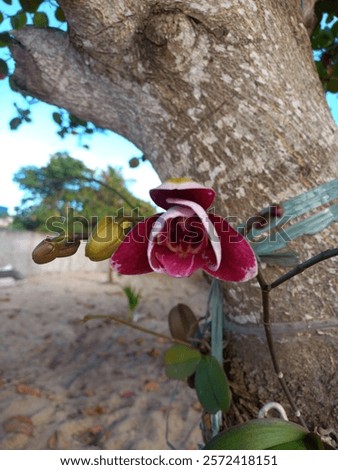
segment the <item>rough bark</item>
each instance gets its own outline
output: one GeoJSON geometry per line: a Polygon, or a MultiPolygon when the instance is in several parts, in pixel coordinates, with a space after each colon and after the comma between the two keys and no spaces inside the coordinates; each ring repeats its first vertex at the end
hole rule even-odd
{"type": "MultiPolygon", "coordinates": [[[[274,0],[163,0],[114,0],[60,0],[69,24],[69,32],[28,28],[15,32],[16,44],[11,47],[16,63],[15,81],[21,91],[65,108],[82,118],[120,133],[136,144],[151,161],[161,178],[186,175],[215,188],[218,193],[218,212],[244,219],[268,204],[297,194],[337,175],[337,131],[329,111],[314,65],[306,26],[312,14],[313,0],[304,3],[302,11],[300,0],[281,2],[274,0]]],[[[337,364],[336,327],[322,335],[301,332],[297,338],[284,338],[285,344],[281,345],[284,367],[290,375],[291,387],[310,426],[337,427],[337,364]]],[[[337,286],[331,261],[313,270],[275,293],[275,318],[280,321],[336,318],[337,286]]],[[[251,417],[264,400],[283,399],[272,376],[265,347],[254,337],[233,336],[229,353],[236,365],[230,372],[235,380],[242,380],[239,396],[243,396],[243,389],[250,388],[251,406],[247,408],[251,417]]],[[[226,290],[226,308],[232,318],[257,322],[260,314],[259,290],[256,282],[243,286],[228,286],[226,290]]],[[[303,257],[337,244],[337,237],[331,230],[317,237],[307,238],[298,248],[303,257]]],[[[269,270],[267,275],[274,277],[278,271],[269,270]]],[[[245,408],[239,398],[238,406],[245,408]]]]}

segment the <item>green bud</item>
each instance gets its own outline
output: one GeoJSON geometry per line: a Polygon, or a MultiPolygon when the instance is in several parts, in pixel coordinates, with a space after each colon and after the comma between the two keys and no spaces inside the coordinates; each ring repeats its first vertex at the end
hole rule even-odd
{"type": "Polygon", "coordinates": [[[130,227],[131,227],[132,223],[128,221],[123,221],[115,222],[113,217],[108,216],[99,221],[88,240],[85,251],[85,255],[92,261],[101,261],[111,257],[125,237],[125,230],[130,227]]]}

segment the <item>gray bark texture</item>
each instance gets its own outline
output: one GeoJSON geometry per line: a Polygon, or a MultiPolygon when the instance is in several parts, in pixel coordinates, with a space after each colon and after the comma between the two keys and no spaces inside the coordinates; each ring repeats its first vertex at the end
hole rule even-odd
{"type": "MultiPolygon", "coordinates": [[[[312,58],[309,36],[312,26],[314,1],[238,0],[76,0],[59,0],[69,24],[68,33],[50,29],[25,28],[15,32],[16,43],[11,48],[16,62],[15,81],[22,92],[65,108],[79,117],[119,133],[137,145],[152,163],[162,179],[186,176],[215,188],[218,194],[217,213],[243,221],[264,206],[293,196],[337,176],[337,131],[329,110],[312,58]]],[[[331,260],[308,271],[272,293],[272,313],[274,321],[307,325],[313,321],[330,323],[332,328],[303,329],[277,336],[277,348],[286,380],[310,428],[338,428],[337,329],[337,296],[336,261],[331,260]]],[[[237,410],[243,419],[252,418],[266,401],[280,401],[293,418],[270,365],[266,344],[260,336],[242,333],[231,334],[226,351],[237,410]]],[[[245,285],[225,285],[225,310],[234,323],[259,322],[261,313],[260,291],[255,280],[245,285]]],[[[337,246],[336,227],[313,237],[306,237],[293,246],[304,259],[324,249],[337,246]]],[[[282,270],[269,268],[263,271],[268,279],[274,279],[282,270]]],[[[233,424],[239,418],[237,413],[229,417],[233,424]]]]}

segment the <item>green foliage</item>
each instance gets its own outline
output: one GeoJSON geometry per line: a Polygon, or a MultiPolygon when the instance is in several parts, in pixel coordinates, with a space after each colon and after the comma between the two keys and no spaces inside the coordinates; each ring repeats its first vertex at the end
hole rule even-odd
{"type": "Polygon", "coordinates": [[[166,351],[164,359],[166,374],[170,379],[185,380],[190,376],[195,373],[197,366],[201,359],[201,353],[197,350],[191,347],[179,344],[176,344],[166,351]]]}
{"type": "Polygon", "coordinates": [[[133,317],[134,312],[136,308],[139,303],[141,296],[141,294],[132,289],[133,288],[129,286],[125,286],[123,289],[128,301],[128,305],[131,318],[133,317]]]}
{"type": "Polygon", "coordinates": [[[245,450],[275,450],[279,449],[300,450],[317,450],[325,448],[319,438],[315,437],[304,428],[294,423],[278,419],[271,419],[256,419],[240,425],[233,427],[226,431],[219,434],[214,438],[205,446],[205,450],[234,450],[238,449],[245,450]]]}
{"type": "Polygon", "coordinates": [[[9,125],[11,130],[15,130],[21,125],[22,121],[22,119],[18,117],[15,118],[14,118],[10,121],[9,125]]]}
{"type": "Polygon", "coordinates": [[[11,130],[17,130],[20,126],[22,123],[27,122],[31,122],[30,112],[31,114],[30,108],[26,109],[23,109],[19,107],[15,102],[14,105],[18,115],[10,120],[9,125],[11,130]]]}
{"type": "Polygon", "coordinates": [[[11,24],[13,29],[17,30],[23,28],[27,23],[27,16],[25,12],[23,11],[19,11],[18,13],[11,17],[11,24]]]}
{"type": "Polygon", "coordinates": [[[35,13],[38,9],[43,0],[19,0],[19,2],[21,6],[22,9],[28,13],[35,13]]]}
{"type": "Polygon", "coordinates": [[[198,398],[204,409],[211,414],[215,414],[220,410],[226,413],[229,410],[231,402],[231,393],[226,375],[218,361],[212,356],[202,356],[201,359],[196,368],[195,381],[195,386],[198,398]]]}
{"type": "Polygon", "coordinates": [[[33,17],[33,25],[40,28],[45,28],[49,26],[49,20],[47,14],[43,12],[36,12],[33,17]]]}
{"type": "Polygon", "coordinates": [[[52,116],[53,120],[57,124],[58,128],[57,133],[62,139],[69,135],[77,135],[79,139],[79,143],[85,148],[89,148],[87,144],[82,144],[82,141],[86,136],[91,135],[95,132],[104,132],[103,130],[98,128],[91,123],[79,118],[75,115],[71,114],[64,110],[60,110],[57,112],[53,112],[52,116]]]}
{"type": "Polygon", "coordinates": [[[59,7],[57,7],[54,14],[55,14],[55,18],[59,21],[61,22],[65,22],[66,20],[63,10],[59,7]]]}
{"type": "Polygon", "coordinates": [[[8,47],[8,46],[10,42],[10,35],[7,33],[0,33],[0,47],[8,47]]]}
{"type": "Polygon", "coordinates": [[[312,46],[314,53],[316,66],[325,91],[329,91],[333,93],[338,93],[338,2],[334,0],[329,1],[323,0],[316,3],[316,15],[318,19],[318,23],[311,37],[312,46]]]}
{"type": "Polygon", "coordinates": [[[52,212],[49,208],[42,205],[28,205],[24,207],[16,208],[17,212],[12,224],[12,228],[16,230],[42,231],[46,231],[45,223],[48,218],[52,216],[57,216],[60,214],[56,211],[52,212]]]}
{"type": "Polygon", "coordinates": [[[3,78],[8,75],[8,67],[6,61],[0,59],[0,77],[3,78]]]}
{"type": "Polygon", "coordinates": [[[231,402],[231,394],[227,378],[222,367],[214,357],[202,355],[200,351],[191,347],[179,344],[176,344],[166,351],[164,359],[166,374],[171,379],[183,380],[187,379],[194,374],[194,385],[199,400],[205,410],[213,415],[220,410],[224,412],[228,412],[231,402]]]}
{"type": "Polygon", "coordinates": [[[14,179],[25,192],[21,205],[17,210],[14,223],[16,227],[20,226],[30,230],[46,230],[45,221],[50,217],[67,217],[69,207],[74,210],[74,217],[81,216],[90,222],[101,218],[107,215],[115,215],[119,209],[125,205],[126,198],[132,206],[139,208],[141,215],[150,215],[154,209],[148,204],[131,195],[125,186],[125,182],[120,174],[110,167],[98,174],[84,165],[84,163],[71,157],[66,153],[55,153],[45,167],[26,166],[22,168],[15,174],[14,179]]]}

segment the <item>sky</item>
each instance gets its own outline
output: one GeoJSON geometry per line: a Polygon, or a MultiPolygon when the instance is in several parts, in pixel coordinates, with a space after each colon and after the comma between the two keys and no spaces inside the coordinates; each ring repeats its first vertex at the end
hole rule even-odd
{"type": "MultiPolygon", "coordinates": [[[[32,108],[32,123],[24,124],[15,131],[10,131],[9,122],[17,114],[13,103],[15,102],[25,108],[26,105],[21,95],[10,90],[7,79],[0,81],[0,205],[8,208],[9,213],[13,215],[24,194],[13,180],[13,175],[23,166],[31,165],[40,166],[46,165],[51,155],[56,152],[67,151],[74,158],[82,160],[91,169],[104,169],[109,165],[119,169],[127,182],[128,189],[136,196],[144,200],[149,200],[149,190],[159,185],[160,181],[149,161],[143,162],[135,169],[130,168],[128,162],[133,156],[141,156],[142,152],[131,143],[110,131],[103,134],[95,134],[85,142],[89,144],[90,150],[80,147],[76,136],[70,136],[62,140],[56,133],[58,128],[52,119],[52,113],[58,108],[42,103],[35,104],[32,108]]],[[[335,120],[338,124],[338,95],[327,94],[328,103],[335,120]]],[[[0,31],[9,29],[6,19],[0,26],[0,31]]],[[[4,58],[7,50],[0,47],[0,57],[4,58]]],[[[13,0],[13,9],[18,9],[13,0]]],[[[1,6],[2,12],[5,7],[1,6]]]]}

